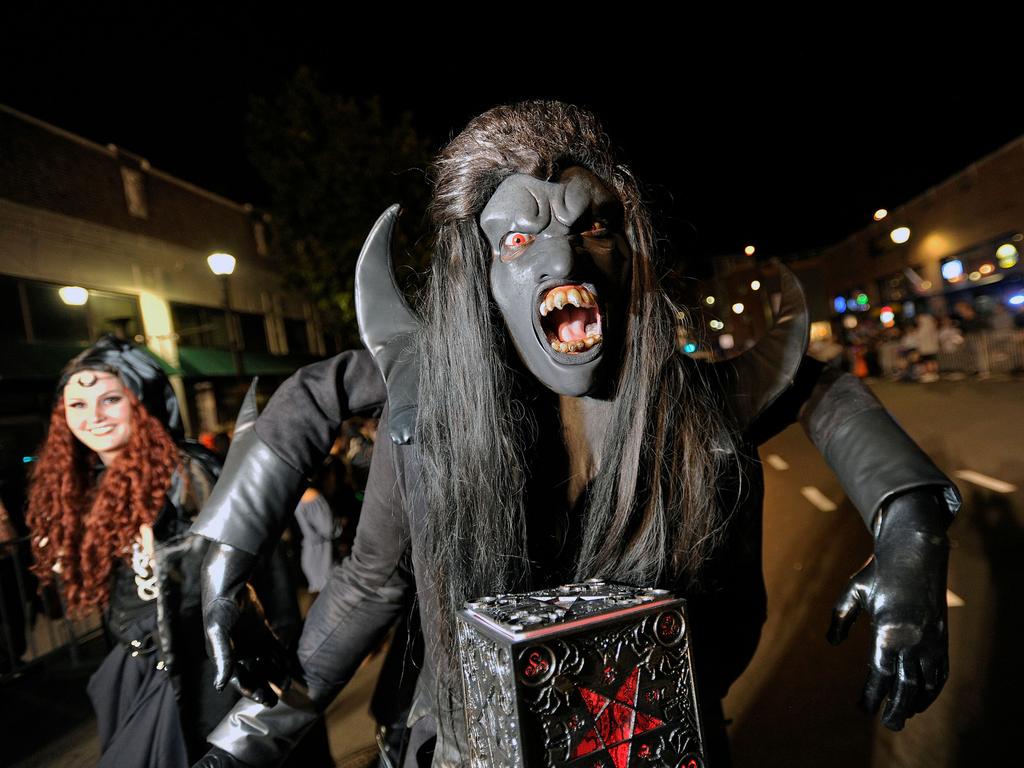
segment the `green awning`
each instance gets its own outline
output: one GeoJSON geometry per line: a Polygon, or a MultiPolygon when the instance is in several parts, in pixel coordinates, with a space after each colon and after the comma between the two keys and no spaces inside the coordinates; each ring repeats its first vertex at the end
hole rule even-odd
{"type": "MultiPolygon", "coordinates": [[[[237,375],[233,354],[230,350],[199,347],[179,346],[178,351],[182,371],[186,377],[233,377],[237,375]]],[[[242,370],[241,374],[246,377],[257,375],[276,376],[289,376],[302,366],[314,361],[319,358],[303,355],[275,355],[263,352],[246,352],[241,355],[242,370]]]]}

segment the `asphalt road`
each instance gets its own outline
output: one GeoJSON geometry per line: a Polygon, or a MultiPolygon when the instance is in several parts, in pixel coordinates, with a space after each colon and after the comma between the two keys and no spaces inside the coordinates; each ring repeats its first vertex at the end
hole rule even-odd
{"type": "Polygon", "coordinates": [[[959,486],[966,503],[950,529],[952,547],[949,582],[951,675],[944,691],[929,710],[909,721],[903,732],[891,733],[855,706],[866,677],[870,638],[867,617],[863,616],[843,646],[832,648],[825,640],[832,604],[849,578],[871,554],[871,540],[858,514],[846,499],[838,482],[799,427],[792,427],[762,447],[766,479],[765,534],[765,571],[770,613],[756,657],[725,700],[736,766],[858,766],[987,766],[1020,764],[1014,754],[1019,694],[1024,678],[1016,645],[1023,634],[1019,600],[1024,586],[1024,457],[1020,451],[1024,429],[1024,382],[991,380],[913,384],[872,382],[870,386],[913,438],[959,486]]]}

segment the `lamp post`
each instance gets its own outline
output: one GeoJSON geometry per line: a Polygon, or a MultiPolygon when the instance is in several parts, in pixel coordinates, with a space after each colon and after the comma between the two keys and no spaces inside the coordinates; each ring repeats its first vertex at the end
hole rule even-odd
{"type": "Polygon", "coordinates": [[[239,334],[231,307],[229,282],[236,265],[236,260],[233,255],[223,252],[211,253],[207,258],[207,262],[211,271],[216,275],[220,277],[222,289],[222,301],[225,313],[229,338],[236,377],[240,382],[244,377],[244,369],[239,334]]]}

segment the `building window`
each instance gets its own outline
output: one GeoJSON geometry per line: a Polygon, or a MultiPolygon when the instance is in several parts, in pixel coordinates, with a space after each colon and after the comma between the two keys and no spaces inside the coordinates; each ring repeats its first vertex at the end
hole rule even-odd
{"type": "Polygon", "coordinates": [[[7,340],[39,342],[90,343],[103,334],[110,333],[127,340],[135,339],[142,334],[141,317],[137,300],[134,296],[87,289],[83,304],[68,304],[61,298],[60,291],[63,286],[33,281],[21,281],[11,278],[1,278],[0,283],[0,311],[7,340]]]}
{"type": "Polygon", "coordinates": [[[122,167],[121,172],[127,208],[130,215],[137,218],[148,218],[148,212],[143,175],[141,171],[134,169],[122,167]]]}
{"type": "Polygon", "coordinates": [[[310,351],[307,327],[307,322],[303,319],[294,319],[284,318],[284,324],[289,353],[308,354],[310,351]]]}
{"type": "Polygon", "coordinates": [[[251,313],[238,313],[239,322],[241,329],[244,350],[254,352],[265,352],[269,350],[266,332],[266,325],[263,315],[251,313]]]}
{"type": "Polygon", "coordinates": [[[0,325],[3,329],[4,341],[23,341],[27,340],[25,324],[25,319],[22,309],[18,281],[12,278],[0,276],[0,325]]]}
{"type": "Polygon", "coordinates": [[[254,238],[258,255],[265,256],[268,254],[268,250],[266,236],[266,229],[264,223],[257,220],[253,225],[254,238]]]}
{"type": "Polygon", "coordinates": [[[58,293],[59,286],[48,284],[29,282],[25,286],[25,295],[28,304],[34,341],[65,342],[81,342],[86,343],[91,342],[88,318],[88,303],[77,306],[65,304],[58,293]]]}
{"type": "Polygon", "coordinates": [[[231,341],[226,314],[224,310],[195,305],[171,302],[172,320],[180,345],[231,349],[231,341]]]}
{"type": "Polygon", "coordinates": [[[90,290],[88,305],[91,333],[94,338],[106,333],[111,333],[120,338],[127,340],[136,340],[142,333],[138,304],[134,297],[90,290]]]}

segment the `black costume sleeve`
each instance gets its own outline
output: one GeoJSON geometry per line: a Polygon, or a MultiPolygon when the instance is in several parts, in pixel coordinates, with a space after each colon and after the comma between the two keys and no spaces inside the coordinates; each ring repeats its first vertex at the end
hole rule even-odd
{"type": "Polygon", "coordinates": [[[278,456],[303,475],[309,475],[318,468],[331,448],[343,421],[353,416],[378,416],[387,397],[383,377],[368,351],[354,350],[342,353],[330,359],[304,367],[284,382],[270,400],[255,424],[256,433],[278,456]]]}
{"type": "Polygon", "coordinates": [[[387,437],[387,413],[381,420],[355,539],[351,555],[333,570],[327,585],[311,608],[299,646],[299,656],[311,698],[326,705],[350,678],[369,651],[373,650],[400,613],[409,603],[414,588],[410,562],[410,537],[407,519],[401,502],[395,459],[396,446],[387,437]]]}
{"type": "MultiPolygon", "coordinates": [[[[271,399],[250,432],[239,425],[219,481],[193,527],[193,531],[209,539],[252,554],[264,551],[276,543],[287,518],[291,516],[309,478],[320,466],[331,447],[343,421],[353,415],[377,415],[387,395],[382,377],[368,352],[361,350],[345,352],[333,358],[300,369],[281,386],[271,399]]],[[[250,404],[255,415],[255,401],[250,404]]]]}
{"type": "Polygon", "coordinates": [[[777,399],[749,428],[748,436],[759,445],[797,420],[836,474],[845,492],[871,529],[878,511],[896,496],[921,487],[939,487],[952,515],[956,514],[962,502],[958,489],[901,428],[869,389],[857,378],[805,356],[792,386],[777,399]]]}
{"type": "Polygon", "coordinates": [[[321,591],[308,614],[298,650],[309,699],[286,691],[274,707],[264,707],[246,699],[240,700],[227,718],[208,736],[208,742],[250,765],[278,764],[356,671],[366,655],[376,647],[397,616],[409,606],[414,587],[409,561],[409,532],[398,489],[393,443],[387,439],[387,415],[385,411],[379,433],[382,437],[375,448],[358,530],[351,555],[334,568],[325,590],[321,591]]]}

